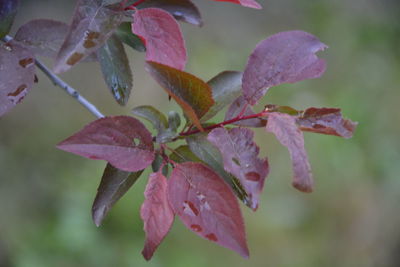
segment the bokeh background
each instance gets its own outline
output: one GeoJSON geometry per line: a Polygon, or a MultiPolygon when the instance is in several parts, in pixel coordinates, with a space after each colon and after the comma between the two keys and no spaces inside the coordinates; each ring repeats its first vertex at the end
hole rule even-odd
{"type": "MultiPolygon", "coordinates": [[[[32,267],[107,266],[288,266],[305,267],[316,266],[400,266],[400,111],[400,1],[394,0],[259,0],[265,9],[253,10],[231,4],[204,0],[194,0],[202,12],[205,24],[201,29],[187,24],[182,25],[190,57],[187,70],[206,80],[223,70],[243,70],[248,56],[258,42],[270,35],[280,31],[299,29],[313,33],[331,47],[320,55],[328,61],[328,70],[321,79],[276,87],[269,91],[263,102],[292,106],[300,109],[311,106],[341,107],[345,116],[360,123],[353,139],[346,140],[335,137],[306,133],[306,143],[316,182],[315,193],[302,194],[290,186],[291,174],[289,154],[273,137],[262,130],[257,131],[257,139],[262,148],[261,154],[269,156],[271,169],[258,211],[254,213],[243,207],[251,256],[247,261],[234,253],[197,237],[176,220],[172,230],[151,261],[146,263],[140,253],[144,240],[143,225],[138,215],[148,174],[143,176],[115,207],[99,229],[93,224],[90,215],[91,207],[105,162],[87,160],[55,149],[55,144],[69,136],[95,118],[61,90],[55,87],[39,72],[39,82],[22,103],[0,119],[0,266],[32,267]]],[[[137,105],[152,104],[165,112],[178,109],[173,102],[168,102],[165,93],[143,70],[143,54],[127,49],[135,77],[133,93],[127,106],[123,109],[113,100],[102,79],[99,67],[93,63],[83,63],[61,76],[94,103],[106,114],[129,114],[130,109],[137,105]]],[[[13,29],[35,18],[51,18],[69,22],[75,1],[51,0],[23,0],[13,29]]],[[[53,63],[44,58],[49,67],[53,63]]]]}

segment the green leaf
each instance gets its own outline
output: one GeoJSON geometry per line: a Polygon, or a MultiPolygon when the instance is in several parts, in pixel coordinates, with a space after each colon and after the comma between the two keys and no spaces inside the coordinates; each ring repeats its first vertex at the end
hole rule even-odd
{"type": "Polygon", "coordinates": [[[130,22],[123,22],[117,29],[115,33],[120,40],[124,43],[136,50],[140,52],[145,52],[146,48],[141,39],[135,34],[132,31],[130,22]]]}
{"type": "Polygon", "coordinates": [[[156,138],[156,142],[160,144],[167,143],[173,141],[176,137],[180,136],[175,132],[177,131],[174,131],[169,128],[165,130],[160,132],[157,136],[156,138]]]}
{"type": "Polygon", "coordinates": [[[198,133],[200,134],[193,135],[186,138],[188,144],[191,151],[200,159],[208,165],[226,181],[231,187],[240,200],[241,200],[247,205],[249,201],[249,197],[238,179],[224,170],[222,156],[220,152],[212,143],[207,140],[207,133],[198,133]]]}
{"type": "Polygon", "coordinates": [[[170,159],[177,163],[190,162],[202,162],[190,149],[188,145],[182,145],[177,148],[169,155],[170,159]]]}
{"type": "Polygon", "coordinates": [[[300,114],[301,112],[291,107],[287,106],[282,106],[270,104],[271,105],[266,105],[266,107],[269,111],[274,112],[284,113],[290,115],[296,116],[300,114]]]}
{"type": "Polygon", "coordinates": [[[134,108],[132,111],[133,115],[145,119],[150,122],[155,129],[159,132],[161,132],[168,128],[168,123],[167,119],[164,114],[152,106],[146,105],[142,105],[144,106],[139,106],[134,108]]]}
{"type": "Polygon", "coordinates": [[[157,154],[152,164],[152,168],[153,172],[158,172],[163,164],[162,174],[166,176],[168,175],[168,165],[166,164],[163,165],[164,160],[160,154],[157,154]]]}
{"type": "Polygon", "coordinates": [[[123,46],[122,42],[113,34],[107,41],[104,46],[99,49],[97,53],[102,72],[106,83],[117,102],[121,105],[125,105],[127,103],[132,87],[132,75],[128,59],[123,46]]]}
{"type": "Polygon", "coordinates": [[[0,38],[2,38],[9,33],[10,30],[17,12],[19,1],[15,0],[2,0],[0,3],[0,38]]]}
{"type": "Polygon", "coordinates": [[[133,172],[129,172],[123,171],[114,167],[108,163],[105,169],[99,186],[97,191],[98,191],[92,207],[92,216],[94,223],[98,226],[100,226],[103,220],[109,211],[112,207],[130,188],[137,180],[139,178],[143,171],[133,172]]]}
{"type": "Polygon", "coordinates": [[[181,124],[180,114],[174,111],[170,111],[168,114],[168,126],[173,132],[177,132],[178,129],[181,124]]]}
{"type": "Polygon", "coordinates": [[[242,87],[242,73],[235,71],[225,71],[220,73],[209,81],[208,84],[212,90],[212,95],[215,102],[213,106],[209,110],[201,119],[202,122],[208,120],[217,114],[221,110],[225,107],[233,102],[236,98],[240,96],[242,87]]]}
{"type": "Polygon", "coordinates": [[[198,119],[205,115],[210,108],[214,103],[211,93],[211,89],[208,84],[193,75],[165,65],[154,62],[147,61],[146,69],[152,76],[182,108],[185,113],[196,127],[201,130],[203,129],[198,119]]]}

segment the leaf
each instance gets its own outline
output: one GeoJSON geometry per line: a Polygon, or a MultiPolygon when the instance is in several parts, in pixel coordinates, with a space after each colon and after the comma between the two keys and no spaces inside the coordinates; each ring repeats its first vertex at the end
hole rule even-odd
{"type": "Polygon", "coordinates": [[[133,172],[128,172],[118,169],[114,167],[108,163],[105,169],[102,177],[101,182],[97,190],[97,194],[92,207],[92,217],[94,222],[96,226],[100,226],[103,220],[113,206],[130,188],[137,180],[139,178],[143,171],[133,172]]]}
{"type": "Polygon", "coordinates": [[[242,74],[241,72],[231,71],[225,71],[220,73],[209,81],[208,80],[208,84],[212,90],[212,96],[215,102],[213,106],[209,110],[202,118],[201,121],[206,121],[213,117],[221,110],[225,107],[233,102],[241,94],[242,74]]]}
{"type": "Polygon", "coordinates": [[[126,116],[113,116],[99,119],[85,126],[82,130],[58,144],[58,148],[68,152],[92,159],[106,160],[115,167],[125,171],[135,172],[144,169],[151,164],[154,159],[154,151],[152,137],[150,133],[140,121],[134,118],[126,116]]]}
{"type": "Polygon", "coordinates": [[[144,230],[146,233],[146,240],[142,254],[146,260],[150,260],[154,252],[167,234],[172,226],[174,219],[174,213],[167,198],[167,187],[168,183],[166,177],[160,172],[150,174],[149,180],[144,193],[145,197],[144,203],[142,204],[140,213],[141,217],[144,222],[144,230]]]}
{"type": "MultiPolygon", "coordinates": [[[[237,117],[242,111],[246,106],[245,112],[243,112],[242,116],[248,116],[256,114],[253,110],[247,103],[243,96],[240,96],[229,106],[228,110],[225,115],[225,121],[233,119],[237,117]]],[[[252,127],[265,127],[266,124],[266,120],[262,118],[252,118],[254,119],[250,119],[238,121],[232,124],[234,124],[239,126],[252,127]]]]}
{"type": "Polygon", "coordinates": [[[201,162],[201,160],[190,150],[189,146],[185,145],[182,145],[177,148],[174,149],[174,150],[169,156],[170,159],[177,163],[190,162],[201,162]]]}
{"type": "Polygon", "coordinates": [[[195,125],[198,129],[202,129],[199,119],[207,113],[207,112],[214,103],[211,94],[211,89],[205,82],[191,74],[165,65],[154,62],[147,62],[146,69],[151,75],[167,92],[181,107],[185,113],[195,125]]]}
{"type": "Polygon", "coordinates": [[[212,0],[214,1],[225,2],[229,2],[241,5],[247,7],[251,8],[260,9],[262,8],[261,5],[254,0],[212,0]]]}
{"type": "Polygon", "coordinates": [[[26,95],[32,88],[35,77],[35,60],[33,54],[15,41],[12,41],[7,43],[0,43],[0,110],[0,116],[3,115],[16,105],[21,102],[26,95]]]}
{"type": "Polygon", "coordinates": [[[263,189],[264,183],[269,171],[269,167],[267,159],[262,159],[258,158],[259,148],[253,141],[254,134],[250,129],[242,128],[234,128],[230,130],[221,127],[213,130],[208,134],[208,140],[219,149],[223,157],[224,169],[238,178],[246,191],[249,198],[249,205],[254,211],[258,208],[259,200],[259,196],[263,189]]]}
{"type": "Polygon", "coordinates": [[[184,70],[187,59],[185,44],[179,25],[173,17],[173,16],[161,9],[155,8],[145,8],[147,9],[138,10],[134,13],[133,18],[132,31],[143,39],[145,40],[146,52],[146,60],[160,63],[180,70],[184,70]]]}
{"type": "Polygon", "coordinates": [[[137,35],[132,33],[131,23],[129,22],[124,22],[120,24],[120,26],[116,29],[115,33],[121,41],[128,45],[134,49],[140,52],[145,52],[146,48],[142,41],[137,35]]]}
{"type": "Polygon", "coordinates": [[[156,154],[154,161],[152,163],[152,168],[153,172],[159,172],[162,166],[162,174],[166,176],[168,175],[168,165],[164,163],[164,159],[163,158],[160,154],[156,154]]]}
{"type": "Polygon", "coordinates": [[[137,7],[139,8],[149,8],[151,7],[163,9],[173,15],[175,19],[180,20],[198,26],[202,26],[203,22],[199,11],[197,7],[189,0],[147,0],[137,7]]]}
{"type": "Polygon", "coordinates": [[[181,123],[180,114],[174,111],[170,111],[168,114],[168,126],[173,132],[177,132],[178,129],[181,123]]]}
{"type": "Polygon", "coordinates": [[[304,147],[304,140],[303,133],[298,128],[296,124],[296,118],[284,113],[270,113],[268,116],[268,122],[266,128],[267,131],[273,133],[282,145],[286,146],[288,148],[292,162],[293,172],[294,172],[293,185],[294,187],[303,192],[312,192],[313,188],[313,180],[311,172],[311,169],[306,151],[304,147]]]}
{"type": "Polygon", "coordinates": [[[314,54],[328,47],[319,41],[316,37],[308,33],[301,31],[290,31],[283,32],[273,35],[259,43],[249,58],[248,62],[243,75],[243,91],[245,98],[251,105],[255,105],[260,98],[264,96],[269,88],[284,83],[293,83],[307,79],[319,78],[327,68],[324,60],[319,58],[314,54]]]}
{"type": "Polygon", "coordinates": [[[146,105],[136,107],[132,110],[132,114],[138,117],[145,119],[150,122],[155,129],[159,132],[163,131],[164,130],[168,127],[168,123],[167,119],[164,114],[152,106],[146,105]]]}
{"type": "Polygon", "coordinates": [[[54,68],[55,73],[60,73],[69,70],[74,65],[101,47],[112,34],[113,32],[120,23],[123,17],[122,10],[114,10],[105,6],[102,0],[78,0],[75,9],[71,26],[70,27],[65,40],[57,56],[54,68]]]}
{"type": "Polygon", "coordinates": [[[186,138],[188,144],[191,151],[201,160],[209,166],[223,178],[225,182],[229,184],[234,191],[238,198],[242,201],[247,205],[250,205],[250,200],[240,181],[235,177],[226,172],[223,167],[223,161],[222,156],[220,152],[211,142],[207,140],[207,133],[198,133],[200,134],[193,135],[186,138]]]}
{"type": "Polygon", "coordinates": [[[2,0],[0,3],[0,39],[2,38],[9,33],[10,30],[18,10],[19,2],[18,0],[2,0]]]}
{"type": "Polygon", "coordinates": [[[357,125],[357,123],[351,121],[343,118],[340,109],[332,108],[307,108],[297,119],[297,123],[301,130],[311,132],[337,136],[347,138],[351,138],[357,125]]]}
{"type": "Polygon", "coordinates": [[[234,250],[242,256],[248,258],[249,254],[246,242],[244,223],[238,203],[229,186],[224,182],[220,178],[214,171],[200,163],[188,163],[177,164],[171,175],[168,185],[168,197],[175,214],[178,215],[187,228],[191,230],[198,235],[208,240],[215,242],[224,247],[234,250]]]}
{"type": "Polygon", "coordinates": [[[291,107],[287,106],[282,106],[270,104],[269,104],[265,106],[267,107],[266,108],[269,112],[273,112],[286,113],[286,114],[296,116],[300,114],[300,111],[297,110],[291,107]]]}

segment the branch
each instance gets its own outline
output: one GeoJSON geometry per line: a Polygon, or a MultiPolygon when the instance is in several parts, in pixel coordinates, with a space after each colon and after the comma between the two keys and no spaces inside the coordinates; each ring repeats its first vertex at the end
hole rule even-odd
{"type": "MultiPolygon", "coordinates": [[[[61,87],[65,92],[74,98],[80,103],[88,110],[94,115],[98,118],[102,118],[105,117],[97,108],[96,106],[91,103],[85,98],[79,94],[79,92],[65,82],[55,74],[39,60],[35,58],[35,63],[38,68],[54,83],[54,85],[61,87]]],[[[2,40],[5,42],[8,42],[13,40],[13,38],[9,36],[5,36],[2,40]]]]}

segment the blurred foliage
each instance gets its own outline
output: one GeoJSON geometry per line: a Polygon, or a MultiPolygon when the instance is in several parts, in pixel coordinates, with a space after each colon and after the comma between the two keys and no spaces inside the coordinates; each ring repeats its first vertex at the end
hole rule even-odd
{"type": "MultiPolygon", "coordinates": [[[[197,0],[205,22],[203,29],[185,24],[183,28],[189,51],[188,71],[206,80],[225,69],[242,70],[250,53],[257,43],[269,35],[283,30],[302,29],[316,35],[331,48],[320,54],[328,60],[328,71],[321,79],[277,87],[270,90],[264,102],[291,106],[300,109],[310,106],[341,107],[344,115],[360,123],[355,135],[351,140],[306,133],[306,143],[316,182],[316,191],[311,194],[301,194],[290,186],[291,171],[288,153],[271,135],[259,130],[256,135],[262,145],[261,155],[269,154],[271,170],[258,211],[254,213],[243,207],[251,255],[250,260],[244,260],[232,252],[201,239],[189,232],[178,220],[151,262],[145,263],[140,253],[144,239],[139,213],[148,172],[144,174],[135,186],[116,206],[100,228],[95,227],[90,216],[91,206],[105,163],[87,160],[55,149],[55,144],[78,130],[93,119],[91,115],[39,73],[39,83],[22,104],[0,119],[0,266],[32,267],[97,266],[294,266],[400,266],[400,214],[398,210],[400,199],[400,114],[397,110],[400,97],[400,3],[396,0],[259,0],[264,7],[260,12],[225,3],[197,0]]],[[[102,78],[99,67],[92,63],[83,63],[61,76],[91,100],[106,114],[128,114],[134,106],[147,104],[158,105],[163,112],[179,109],[144,71],[142,53],[129,51],[134,77],[134,88],[126,109],[114,102],[102,78]]],[[[21,8],[14,25],[14,29],[33,18],[52,18],[68,22],[72,13],[74,1],[21,0],[21,8]]]]}

